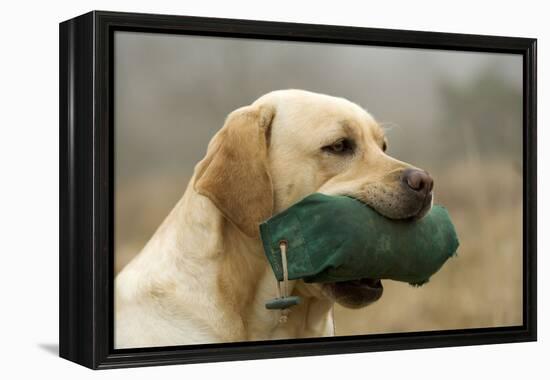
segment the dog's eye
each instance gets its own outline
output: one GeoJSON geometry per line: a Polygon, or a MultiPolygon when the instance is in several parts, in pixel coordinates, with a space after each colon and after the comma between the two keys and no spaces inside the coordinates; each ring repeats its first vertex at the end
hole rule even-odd
{"type": "Polygon", "coordinates": [[[354,145],[352,141],[344,138],[344,139],[337,140],[337,141],[330,145],[328,145],[322,148],[324,151],[335,154],[341,154],[352,153],[354,148],[354,145]]]}
{"type": "Polygon", "coordinates": [[[387,144],[385,140],[383,143],[382,150],[385,152],[387,149],[387,144]]]}

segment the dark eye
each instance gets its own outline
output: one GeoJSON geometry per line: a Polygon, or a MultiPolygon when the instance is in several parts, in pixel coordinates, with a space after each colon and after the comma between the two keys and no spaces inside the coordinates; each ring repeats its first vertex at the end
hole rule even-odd
{"type": "Polygon", "coordinates": [[[328,145],[322,148],[324,151],[335,154],[342,154],[353,153],[354,147],[353,141],[352,141],[348,139],[340,139],[330,145],[328,145]]]}
{"type": "Polygon", "coordinates": [[[387,149],[387,144],[385,140],[383,143],[382,150],[385,152],[387,149]]]}

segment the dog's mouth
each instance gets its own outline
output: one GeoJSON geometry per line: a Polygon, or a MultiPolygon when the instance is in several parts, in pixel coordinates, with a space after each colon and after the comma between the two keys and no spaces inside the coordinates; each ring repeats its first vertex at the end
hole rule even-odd
{"type": "MultiPolygon", "coordinates": [[[[344,307],[356,309],[370,305],[380,299],[383,293],[383,286],[380,279],[363,278],[359,280],[336,282],[324,284],[323,289],[324,293],[330,298],[344,307]]],[[[350,196],[373,208],[379,213],[391,219],[416,221],[421,219],[431,210],[433,198],[433,195],[430,191],[424,198],[411,203],[410,211],[400,214],[388,213],[380,209],[376,205],[355,196],[350,196]]]]}
{"type": "Polygon", "coordinates": [[[431,192],[421,197],[414,197],[401,203],[394,203],[392,207],[388,208],[384,202],[380,204],[360,195],[356,195],[342,194],[344,195],[353,198],[370,207],[388,219],[410,221],[416,221],[421,219],[431,210],[433,202],[433,193],[431,192]]]}
{"type": "Polygon", "coordinates": [[[355,309],[364,307],[378,300],[382,296],[383,290],[382,280],[365,278],[358,280],[338,282],[324,284],[323,289],[327,294],[331,298],[336,302],[345,307],[355,309]]]}

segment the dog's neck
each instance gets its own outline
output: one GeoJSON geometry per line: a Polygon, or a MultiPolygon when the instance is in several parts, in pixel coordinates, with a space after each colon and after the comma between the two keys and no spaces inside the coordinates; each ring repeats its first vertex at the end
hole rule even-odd
{"type": "Polygon", "coordinates": [[[164,310],[160,312],[178,320],[191,320],[200,329],[214,332],[215,337],[204,337],[221,342],[252,340],[283,339],[333,335],[332,302],[312,296],[300,286],[291,281],[292,294],[301,295],[302,303],[292,308],[287,323],[279,323],[280,311],[265,309],[265,301],[276,297],[276,280],[263,253],[260,238],[249,238],[226,219],[209,199],[196,193],[190,185],[184,195],[137,258],[128,265],[124,272],[139,272],[142,278],[138,279],[140,292],[155,296],[156,304],[164,310]]]}

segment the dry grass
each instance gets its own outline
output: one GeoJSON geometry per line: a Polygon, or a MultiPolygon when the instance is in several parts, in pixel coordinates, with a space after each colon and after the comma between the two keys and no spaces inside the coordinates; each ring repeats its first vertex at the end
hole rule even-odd
{"type": "Polygon", "coordinates": [[[180,178],[176,176],[159,175],[154,177],[134,177],[134,180],[123,183],[117,183],[115,194],[116,201],[115,222],[115,272],[118,273],[144,246],[183,194],[187,186],[188,178],[180,178]]]}

